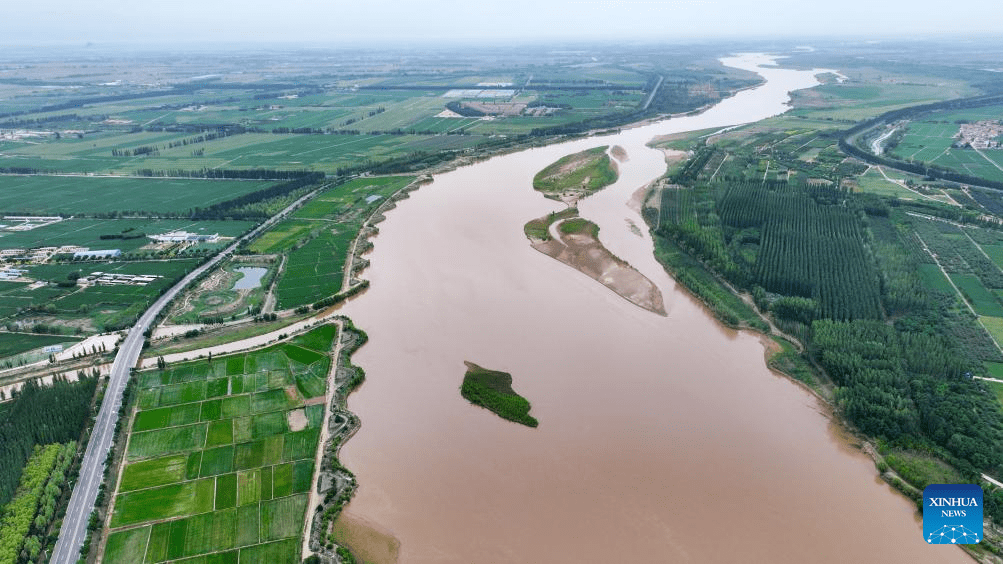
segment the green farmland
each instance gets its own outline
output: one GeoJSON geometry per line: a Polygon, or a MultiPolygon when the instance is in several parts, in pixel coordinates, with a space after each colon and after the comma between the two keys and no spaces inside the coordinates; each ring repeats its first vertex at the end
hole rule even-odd
{"type": "Polygon", "coordinates": [[[935,85],[899,84],[881,79],[880,74],[872,69],[855,69],[852,77],[859,83],[830,83],[818,87],[809,92],[796,92],[793,96],[795,108],[790,115],[809,117],[823,117],[835,119],[863,120],[893,109],[968,95],[973,91],[970,87],[960,82],[945,82],[935,85]]]}
{"type": "Polygon", "coordinates": [[[954,293],[954,289],[938,266],[934,264],[924,263],[917,266],[918,274],[925,286],[933,290],[951,294],[954,293]]]}
{"type": "Polygon", "coordinates": [[[6,284],[0,288],[0,319],[13,317],[19,313],[31,315],[37,321],[46,322],[50,319],[70,320],[84,332],[115,329],[127,326],[160,295],[161,291],[195,267],[197,262],[194,258],[166,261],[140,261],[111,263],[87,262],[28,266],[30,276],[36,280],[51,282],[48,286],[31,289],[31,286],[6,284]],[[57,285],[75,274],[86,276],[93,272],[158,276],[155,280],[145,285],[93,285],[85,288],[74,285],[66,287],[57,285]]]}
{"type": "Polygon", "coordinates": [[[277,284],[278,302],[280,308],[293,308],[315,302],[340,291],[348,252],[365,219],[390,196],[414,180],[408,176],[357,179],[326,191],[310,201],[289,218],[261,235],[250,247],[251,251],[261,253],[288,252],[287,265],[277,284]]]}
{"type": "Polygon", "coordinates": [[[79,246],[91,249],[119,249],[124,253],[154,254],[140,249],[152,242],[148,236],[180,230],[200,234],[218,234],[222,237],[236,237],[253,227],[253,223],[246,221],[195,221],[184,219],[154,219],[138,218],[116,219],[72,218],[24,231],[0,231],[0,248],[30,248],[48,246],[79,246]],[[109,238],[124,235],[120,238],[109,238]]]}
{"type": "Polygon", "coordinates": [[[985,288],[977,277],[973,275],[961,274],[950,274],[951,279],[962,293],[967,301],[971,304],[977,314],[981,316],[1003,317],[1003,305],[997,297],[985,288]]]}
{"type": "Polygon", "coordinates": [[[0,210],[10,213],[55,214],[88,214],[120,211],[164,213],[183,212],[193,209],[193,201],[200,207],[205,207],[268,187],[275,182],[232,180],[83,177],[45,176],[2,176],[0,180],[0,210]]]}
{"type": "Polygon", "coordinates": [[[958,141],[957,137],[961,123],[971,123],[984,120],[999,120],[1003,115],[1003,106],[988,106],[960,111],[936,111],[908,123],[901,141],[894,147],[892,154],[898,158],[938,165],[965,174],[997,181],[1003,181],[1003,149],[994,148],[977,151],[970,148],[952,147],[958,141]]]}
{"type": "MultiPolygon", "coordinates": [[[[368,160],[381,161],[421,152],[431,153],[473,148],[487,139],[482,135],[430,135],[374,133],[370,135],[350,134],[306,135],[261,133],[249,133],[204,144],[205,154],[192,155],[191,147],[158,151],[157,156],[135,157],[110,156],[111,149],[91,149],[89,145],[64,156],[59,154],[64,148],[57,142],[9,148],[0,159],[0,166],[21,167],[67,173],[132,175],[141,170],[169,171],[176,170],[196,171],[225,168],[246,170],[260,168],[286,170],[308,169],[334,174],[340,167],[349,167],[368,160]]],[[[184,201],[165,194],[168,204],[188,209],[184,201]]],[[[142,139],[122,139],[121,147],[135,146],[147,142],[142,139]]],[[[202,180],[180,180],[187,187],[202,180]]],[[[220,187],[220,194],[235,190],[220,187]]],[[[124,209],[110,200],[113,209],[124,209]]],[[[151,206],[137,208],[145,211],[151,206]]]]}
{"type": "MultiPolygon", "coordinates": [[[[203,257],[217,250],[231,238],[243,234],[254,226],[253,221],[200,221],[135,217],[110,219],[90,217],[71,217],[22,230],[0,230],[0,248],[29,257],[40,249],[49,248],[52,253],[43,265],[30,258],[20,258],[10,265],[24,272],[22,282],[0,282],[0,321],[6,323],[19,322],[31,328],[40,323],[55,328],[61,333],[76,332],[87,333],[124,328],[166,288],[197,265],[203,257]],[[86,287],[75,283],[76,278],[86,278],[95,272],[158,277],[145,284],[93,284],[86,287]],[[204,235],[218,234],[221,239],[191,244],[156,244],[149,236],[181,231],[204,235]],[[92,259],[80,260],[71,256],[74,247],[95,250],[119,250],[123,254],[113,262],[92,259]],[[71,247],[55,252],[57,247],[71,247]]],[[[19,223],[8,219],[2,222],[9,225],[19,223]]],[[[0,177],[1,184],[9,177],[0,177]]]]}
{"type": "Polygon", "coordinates": [[[0,332],[0,358],[18,354],[35,349],[53,345],[63,344],[67,346],[78,340],[76,338],[63,336],[0,332]]]}
{"type": "Polygon", "coordinates": [[[294,340],[296,344],[276,345],[260,351],[188,363],[139,374],[139,407],[134,416],[122,477],[116,492],[105,559],[109,563],[152,563],[194,558],[223,562],[297,563],[323,413],[325,384],[331,361],[329,353],[337,329],[324,325],[294,340]]]}
{"type": "MultiPolygon", "coordinates": [[[[275,83],[261,76],[247,75],[243,87],[216,88],[208,84],[195,90],[171,91],[135,98],[105,97],[117,87],[91,91],[88,105],[73,112],[48,112],[45,107],[73,101],[81,92],[60,88],[36,91],[37,95],[5,96],[6,108],[45,122],[48,135],[3,143],[0,167],[60,173],[134,175],[139,171],[201,171],[217,169],[252,169],[307,170],[335,173],[341,168],[446,151],[466,151],[497,143],[497,137],[533,134],[542,129],[580,124],[584,121],[607,118],[620,123],[646,99],[648,74],[625,69],[620,64],[608,63],[585,68],[552,63],[543,65],[533,56],[531,71],[525,63],[491,72],[471,74],[467,63],[436,61],[433,66],[457,67],[444,73],[400,74],[394,67],[361,65],[315,59],[296,76],[300,84],[292,90],[282,77],[275,83]],[[443,112],[451,101],[480,104],[486,100],[476,94],[445,95],[454,85],[478,90],[476,80],[499,76],[502,82],[525,85],[487,102],[500,105],[486,116],[460,117],[443,112]],[[582,88],[566,89],[568,83],[577,83],[582,88]],[[80,133],[55,135],[69,129],[80,133]]],[[[716,62],[706,69],[666,68],[659,72],[679,74],[678,80],[695,81],[728,91],[748,84],[748,78],[721,78],[722,70],[716,62]]],[[[668,102],[672,111],[696,109],[711,99],[706,95],[682,91],[655,101],[656,105],[668,102]]],[[[160,209],[130,193],[124,198],[96,204],[112,206],[112,210],[160,209]]],[[[180,191],[176,196],[162,193],[166,206],[187,207],[180,191]]],[[[202,200],[209,204],[227,196],[221,187],[218,194],[204,194],[202,200]]],[[[69,193],[77,193],[76,178],[65,179],[69,193]]],[[[163,81],[187,81],[190,76],[162,77],[163,81]]],[[[63,180],[51,179],[54,190],[63,180]]],[[[138,181],[120,180],[120,187],[138,181]]]]}
{"type": "MultiPolygon", "coordinates": [[[[494,55],[473,54],[454,60],[429,59],[429,68],[419,73],[403,72],[384,56],[352,62],[310,56],[279,73],[239,73],[220,84],[190,80],[205,73],[202,60],[179,72],[160,66],[150,88],[118,82],[121,70],[134,64],[114,59],[92,61],[65,77],[67,67],[45,64],[8,70],[12,82],[0,86],[4,106],[0,126],[6,133],[0,140],[0,208],[6,215],[63,215],[63,220],[21,231],[22,226],[0,220],[0,249],[22,251],[10,264],[69,265],[71,249],[35,259],[39,248],[82,247],[92,250],[120,250],[127,261],[203,258],[221,249],[225,242],[156,244],[147,237],[177,230],[235,238],[317,187],[316,183],[298,185],[287,177],[319,179],[302,173],[326,173],[332,185],[358,174],[375,174],[329,190],[263,235],[249,247],[253,253],[276,255],[264,289],[248,297],[221,286],[191,292],[190,308],[177,312],[171,321],[192,323],[255,316],[314,303],[341,290],[348,250],[364,218],[411,178],[383,176],[424,171],[456,158],[477,157],[533,139],[618,125],[664,111],[689,111],[754,82],[747,74],[722,67],[717,60],[682,63],[658,56],[646,71],[630,70],[619,62],[579,64],[519,56],[499,67],[494,55]],[[646,112],[638,110],[649,94],[652,71],[685,88],[662,88],[646,112]],[[505,84],[504,92],[483,96],[481,82],[505,84]],[[108,80],[94,83],[78,78],[105,74],[108,80]],[[472,115],[444,111],[465,104],[472,115]],[[237,180],[233,176],[271,180],[237,180]]],[[[121,328],[149,295],[145,290],[76,290],[64,279],[45,278],[46,286],[30,285],[37,277],[33,274],[0,287],[0,321],[47,325],[64,334],[121,328]]],[[[90,260],[86,268],[103,271],[119,267],[90,260]]]]}
{"type": "Polygon", "coordinates": [[[997,317],[980,316],[979,319],[980,323],[987,329],[997,343],[1003,343],[1003,318],[997,317]]]}

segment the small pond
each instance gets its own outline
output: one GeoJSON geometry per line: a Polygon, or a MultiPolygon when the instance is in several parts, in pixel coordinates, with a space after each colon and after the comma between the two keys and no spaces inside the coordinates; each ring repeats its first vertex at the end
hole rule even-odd
{"type": "Polygon", "coordinates": [[[268,269],[263,267],[240,267],[233,270],[243,275],[240,279],[238,279],[232,288],[234,290],[243,290],[256,288],[260,286],[263,276],[267,273],[268,269]]]}

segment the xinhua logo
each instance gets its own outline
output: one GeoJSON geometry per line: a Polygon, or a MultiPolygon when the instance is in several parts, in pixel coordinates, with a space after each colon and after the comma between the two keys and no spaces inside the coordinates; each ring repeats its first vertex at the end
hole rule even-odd
{"type": "Polygon", "coordinates": [[[923,526],[924,538],[928,544],[976,544],[982,539],[983,527],[983,492],[980,486],[969,484],[934,484],[926,487],[924,491],[923,526]]]}

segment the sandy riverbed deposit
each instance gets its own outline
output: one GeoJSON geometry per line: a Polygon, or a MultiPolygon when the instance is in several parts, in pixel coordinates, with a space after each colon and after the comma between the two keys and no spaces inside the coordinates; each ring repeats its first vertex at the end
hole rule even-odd
{"type": "Polygon", "coordinates": [[[627,263],[613,255],[592,233],[563,233],[560,229],[561,222],[554,222],[550,227],[551,239],[544,241],[532,241],[533,248],[568,265],[598,281],[632,303],[645,309],[666,316],[662,293],[654,283],[627,263]]]}

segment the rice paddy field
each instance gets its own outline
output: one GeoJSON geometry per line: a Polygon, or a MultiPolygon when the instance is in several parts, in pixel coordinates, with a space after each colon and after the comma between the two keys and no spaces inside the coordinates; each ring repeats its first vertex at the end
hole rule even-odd
{"type": "Polygon", "coordinates": [[[299,562],[302,534],[323,412],[327,377],[331,364],[330,352],[336,333],[335,326],[321,326],[284,344],[257,351],[182,364],[138,374],[138,407],[133,418],[123,471],[116,490],[104,560],[109,563],[214,562],[277,564],[299,562]]]}

